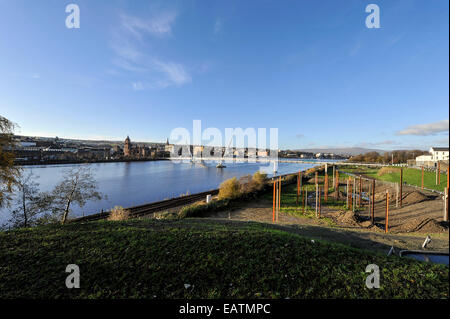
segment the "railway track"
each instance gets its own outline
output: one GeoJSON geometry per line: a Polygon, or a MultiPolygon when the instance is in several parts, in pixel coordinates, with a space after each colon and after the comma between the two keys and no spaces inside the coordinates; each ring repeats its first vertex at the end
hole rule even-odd
{"type": "MultiPolygon", "coordinates": [[[[165,200],[142,205],[125,208],[126,210],[130,211],[130,218],[136,218],[151,214],[157,212],[172,208],[189,204],[205,199],[208,194],[213,196],[219,193],[218,188],[213,190],[207,191],[199,193],[165,200]]],[[[101,213],[93,214],[78,218],[70,220],[70,222],[85,222],[106,219],[110,216],[110,212],[106,211],[101,213]]],[[[295,175],[298,173],[290,173],[286,174],[278,175],[277,178],[284,178],[290,175],[295,175]]]]}
{"type": "MultiPolygon", "coordinates": [[[[219,191],[218,189],[208,191],[199,193],[166,200],[156,202],[132,207],[126,208],[126,210],[130,211],[130,217],[135,218],[140,217],[168,209],[193,203],[197,201],[205,199],[207,195],[217,195],[219,191]]],[[[71,222],[83,222],[99,220],[105,219],[109,217],[110,213],[109,211],[100,213],[94,214],[78,218],[71,220],[71,222]]]]}

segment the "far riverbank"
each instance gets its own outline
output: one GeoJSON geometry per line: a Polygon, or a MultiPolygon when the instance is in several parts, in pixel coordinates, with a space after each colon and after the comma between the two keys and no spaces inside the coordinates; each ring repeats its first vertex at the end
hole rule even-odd
{"type": "Polygon", "coordinates": [[[61,160],[39,161],[15,162],[14,163],[15,166],[28,166],[45,165],[76,164],[85,164],[106,163],[110,163],[133,162],[145,162],[162,161],[166,161],[171,159],[169,158],[147,158],[143,159],[113,159],[91,160],[61,160]]]}

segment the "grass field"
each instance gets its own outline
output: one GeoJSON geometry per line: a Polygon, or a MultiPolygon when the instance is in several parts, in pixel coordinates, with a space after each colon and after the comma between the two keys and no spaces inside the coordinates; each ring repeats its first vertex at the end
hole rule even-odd
{"type": "MultiPolygon", "coordinates": [[[[302,191],[299,195],[297,205],[297,183],[282,186],[281,207],[281,212],[290,214],[296,216],[303,217],[316,218],[315,213],[315,194],[316,190],[314,185],[304,183],[302,186],[302,191]],[[306,188],[308,192],[308,204],[305,210],[304,202],[305,190],[306,188]]],[[[321,203],[328,208],[339,210],[346,210],[346,203],[345,198],[341,198],[341,200],[337,200],[329,195],[327,201],[325,201],[323,191],[323,185],[320,185],[322,189],[321,203]]],[[[273,193],[266,193],[263,198],[272,201],[273,199],[273,193]]],[[[330,226],[334,225],[334,222],[328,218],[320,217],[328,222],[330,226]]],[[[330,186],[329,190],[329,194],[331,193],[332,189],[330,186]]],[[[331,178],[329,181],[331,185],[331,178]]]]}
{"type": "MultiPolygon", "coordinates": [[[[369,177],[375,178],[381,180],[391,182],[400,182],[400,172],[396,172],[388,174],[384,174],[380,176],[377,175],[379,169],[361,167],[347,168],[343,167],[341,170],[351,172],[349,173],[359,172],[369,177]]],[[[436,186],[436,176],[434,172],[424,171],[424,187],[427,188],[443,192],[447,184],[447,174],[441,174],[441,184],[436,186]]],[[[403,168],[403,179],[404,183],[421,187],[422,176],[422,172],[420,169],[408,168],[403,168]]]]}
{"type": "Polygon", "coordinates": [[[448,298],[449,288],[449,267],[418,262],[393,256],[389,257],[340,245],[310,240],[263,224],[240,222],[218,222],[203,220],[185,219],[178,221],[136,220],[121,222],[100,221],[83,224],[55,225],[0,233],[0,298],[240,298],[448,298]],[[76,264],[80,267],[81,289],[67,289],[65,285],[66,276],[65,269],[68,264],[76,264]],[[368,264],[378,264],[381,274],[380,289],[368,289],[365,285],[366,276],[365,269],[368,264]]]}

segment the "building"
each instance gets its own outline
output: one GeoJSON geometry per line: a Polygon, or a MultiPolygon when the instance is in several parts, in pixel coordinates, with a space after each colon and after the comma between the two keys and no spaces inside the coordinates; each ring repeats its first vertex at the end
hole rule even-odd
{"type": "Polygon", "coordinates": [[[433,160],[433,159],[432,155],[423,155],[416,157],[416,164],[418,165],[422,165],[426,162],[432,162],[433,160]]]}
{"type": "MultiPolygon", "coordinates": [[[[128,135],[124,142],[123,152],[123,156],[127,158],[140,159],[144,159],[149,158],[155,155],[155,153],[156,147],[154,150],[153,148],[141,143],[140,145],[137,144],[133,145],[130,139],[128,135]]],[[[116,148],[119,149],[121,148],[116,148]]]]}
{"type": "Polygon", "coordinates": [[[204,147],[202,146],[194,146],[193,149],[193,156],[196,157],[202,157],[204,149],[204,147]]]}
{"type": "Polygon", "coordinates": [[[266,149],[262,150],[258,150],[257,152],[257,156],[260,157],[268,157],[269,155],[269,151],[266,149]]]}
{"type": "Polygon", "coordinates": [[[429,151],[430,155],[431,153],[432,161],[436,162],[441,161],[448,161],[449,159],[449,148],[447,147],[431,147],[429,151]]]}
{"type": "Polygon", "coordinates": [[[167,152],[172,153],[174,150],[174,145],[169,143],[169,138],[168,140],[167,138],[166,143],[164,146],[164,151],[167,152]]]}
{"type": "Polygon", "coordinates": [[[431,147],[429,151],[429,155],[422,155],[415,158],[416,165],[423,166],[433,167],[437,165],[438,162],[448,163],[449,159],[449,148],[447,147],[431,147]]]}
{"type": "Polygon", "coordinates": [[[131,141],[128,135],[127,138],[125,140],[123,152],[124,156],[129,157],[131,156],[131,141]]]}

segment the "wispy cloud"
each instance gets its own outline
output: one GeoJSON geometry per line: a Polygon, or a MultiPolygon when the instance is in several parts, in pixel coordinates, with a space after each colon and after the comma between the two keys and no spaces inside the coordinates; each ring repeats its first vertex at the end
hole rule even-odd
{"type": "Polygon", "coordinates": [[[359,52],[362,46],[361,47],[361,43],[358,43],[356,44],[351,48],[349,52],[349,56],[353,57],[354,56],[359,52]]]}
{"type": "Polygon", "coordinates": [[[449,132],[449,120],[447,119],[448,120],[444,120],[432,123],[415,125],[411,126],[408,127],[403,130],[397,132],[396,134],[399,135],[414,135],[423,136],[434,135],[445,132],[449,132]]]}
{"type": "Polygon", "coordinates": [[[296,138],[300,139],[305,137],[305,135],[303,134],[296,134],[296,138]]]}
{"type": "Polygon", "coordinates": [[[137,79],[131,83],[132,89],[136,91],[148,89],[161,89],[173,86],[181,86],[191,82],[192,78],[184,65],[178,62],[168,61],[154,55],[147,54],[149,44],[153,43],[151,38],[159,38],[171,35],[172,31],[172,26],[175,21],[177,14],[174,12],[161,12],[148,19],[144,19],[124,14],[120,14],[120,24],[113,34],[111,47],[115,54],[115,56],[112,61],[115,66],[125,71],[133,74],[137,79]],[[149,36],[148,40],[145,36],[149,36]]]}
{"type": "Polygon", "coordinates": [[[133,35],[137,38],[141,40],[144,34],[152,34],[150,35],[161,37],[170,35],[172,31],[172,25],[176,18],[177,14],[174,12],[163,12],[159,14],[154,15],[148,19],[142,19],[138,17],[123,14],[120,16],[120,20],[122,27],[126,29],[129,33],[133,35]]]}
{"type": "Polygon", "coordinates": [[[144,85],[140,82],[132,82],[132,86],[133,90],[138,91],[142,90],[144,89],[144,85]]]}
{"type": "Polygon", "coordinates": [[[220,34],[222,32],[223,28],[223,23],[222,18],[221,20],[220,18],[216,20],[214,24],[214,29],[213,31],[215,35],[220,34]]]}
{"type": "Polygon", "coordinates": [[[154,60],[153,62],[156,68],[157,69],[167,75],[169,81],[176,85],[182,85],[191,82],[191,78],[190,76],[182,65],[177,63],[170,62],[166,62],[154,60]]]}

